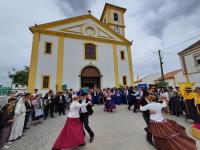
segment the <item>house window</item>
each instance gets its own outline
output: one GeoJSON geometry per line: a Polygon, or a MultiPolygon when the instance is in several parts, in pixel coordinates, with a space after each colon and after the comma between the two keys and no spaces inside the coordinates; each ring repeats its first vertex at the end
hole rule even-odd
{"type": "Polygon", "coordinates": [[[200,55],[198,55],[194,57],[195,59],[195,63],[198,68],[200,65],[200,55]]]}
{"type": "Polygon", "coordinates": [[[45,75],[45,76],[42,77],[42,89],[49,89],[50,85],[50,76],[45,75]]]}
{"type": "Polygon", "coordinates": [[[198,66],[200,66],[200,58],[196,60],[198,66]]]}
{"type": "Polygon", "coordinates": [[[85,45],[85,59],[96,60],[96,45],[88,43],[86,44],[85,45]]]}
{"type": "Polygon", "coordinates": [[[123,85],[127,85],[127,77],[125,76],[123,76],[123,85]]]}
{"type": "Polygon", "coordinates": [[[50,42],[46,42],[45,45],[45,53],[47,54],[51,54],[52,52],[52,43],[50,42]]]}
{"type": "Polygon", "coordinates": [[[120,52],[121,60],[125,60],[125,55],[124,51],[122,51],[120,52]]]}
{"type": "Polygon", "coordinates": [[[119,18],[117,13],[114,13],[114,21],[118,21],[119,18]]]}

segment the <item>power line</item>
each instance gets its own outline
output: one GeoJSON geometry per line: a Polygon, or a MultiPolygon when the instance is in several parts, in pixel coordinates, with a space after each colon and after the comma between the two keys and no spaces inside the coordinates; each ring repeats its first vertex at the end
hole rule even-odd
{"type": "Polygon", "coordinates": [[[200,37],[200,34],[197,35],[186,40],[171,46],[167,48],[161,50],[164,51],[170,49],[171,49],[178,46],[183,44],[194,39],[198,37],[200,37]]]}

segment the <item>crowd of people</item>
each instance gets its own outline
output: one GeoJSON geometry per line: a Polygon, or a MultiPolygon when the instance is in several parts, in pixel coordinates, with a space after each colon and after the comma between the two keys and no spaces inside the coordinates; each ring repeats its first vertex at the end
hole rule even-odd
{"type": "MultiPolygon", "coordinates": [[[[162,147],[162,140],[169,140],[164,142],[170,143],[170,138],[179,137],[172,140],[181,140],[185,142],[191,150],[195,149],[195,142],[187,136],[183,127],[172,121],[164,119],[161,113],[161,110],[169,114],[178,116],[183,115],[188,119],[192,119],[196,124],[200,123],[200,89],[198,86],[193,92],[191,88],[185,88],[185,93],[182,94],[179,87],[173,88],[160,88],[150,87],[149,89],[143,88],[138,89],[134,87],[127,87],[118,88],[96,89],[83,88],[79,91],[75,91],[71,89],[61,92],[56,92],[49,90],[45,95],[39,94],[36,88],[33,94],[20,92],[21,93],[11,93],[8,97],[8,103],[0,109],[0,148],[8,148],[11,143],[21,138],[24,132],[29,129],[30,124],[36,125],[40,124],[49,117],[54,118],[56,112],[59,115],[65,115],[66,109],[69,109],[68,117],[64,127],[57,139],[52,149],[71,148],[75,146],[85,145],[84,138],[85,134],[83,126],[90,136],[90,142],[92,142],[94,138],[94,133],[89,126],[89,117],[93,112],[92,106],[96,104],[99,105],[104,104],[104,111],[112,112],[117,109],[116,105],[127,104],[129,110],[131,110],[135,113],[142,111],[143,117],[147,125],[144,130],[147,132],[147,140],[158,148],[162,149],[173,148],[169,143],[167,148],[162,147]],[[65,139],[69,139],[72,136],[78,139],[74,142],[76,140],[69,140],[66,144],[65,139]],[[158,133],[156,129],[161,128],[163,133],[158,133]],[[168,133],[163,132],[165,129],[173,132],[168,133]],[[70,128],[72,132],[68,133],[70,128]],[[172,129],[171,126],[177,127],[172,129]],[[168,136],[168,138],[161,138],[168,136]]],[[[177,146],[182,148],[180,145],[177,146]]]]}
{"type": "Polygon", "coordinates": [[[8,97],[8,102],[4,107],[3,105],[0,111],[0,149],[5,149],[10,147],[9,145],[13,142],[21,138],[22,137],[24,132],[29,129],[29,124],[35,125],[35,126],[40,124],[49,117],[53,118],[56,116],[53,114],[58,113],[58,115],[62,115],[61,114],[65,115],[65,110],[68,109],[71,102],[72,95],[74,92],[73,90],[62,92],[58,92],[54,93],[51,89],[43,97],[42,94],[38,94],[38,90],[36,88],[33,94],[21,92],[17,93],[15,92],[11,93],[8,97]]]}

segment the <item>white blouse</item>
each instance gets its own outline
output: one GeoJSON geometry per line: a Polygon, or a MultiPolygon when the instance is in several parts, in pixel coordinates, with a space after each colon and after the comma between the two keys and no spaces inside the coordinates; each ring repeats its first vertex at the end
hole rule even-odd
{"type": "Polygon", "coordinates": [[[88,103],[85,103],[81,104],[78,102],[77,101],[73,101],[70,106],[70,110],[68,114],[68,117],[71,118],[79,118],[80,116],[80,111],[81,107],[84,107],[88,105],[88,103]]]}
{"type": "Polygon", "coordinates": [[[162,103],[160,103],[152,102],[144,106],[140,106],[140,109],[141,111],[152,110],[156,112],[155,114],[150,114],[150,120],[158,122],[162,122],[164,120],[164,116],[163,118],[161,111],[163,110],[161,109],[167,106],[165,101],[162,103]]]}

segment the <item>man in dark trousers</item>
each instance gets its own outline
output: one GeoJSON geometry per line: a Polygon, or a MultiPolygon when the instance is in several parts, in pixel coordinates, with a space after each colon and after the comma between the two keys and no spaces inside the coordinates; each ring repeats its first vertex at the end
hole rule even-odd
{"type": "Polygon", "coordinates": [[[31,103],[31,97],[30,93],[26,93],[25,96],[26,101],[25,99],[26,114],[25,117],[24,125],[23,129],[25,130],[29,129],[27,126],[27,124],[29,120],[31,113],[31,112],[33,109],[33,107],[31,103]]]}
{"type": "Polygon", "coordinates": [[[131,86],[128,91],[128,98],[129,104],[128,108],[130,111],[131,106],[134,105],[134,110],[133,110],[136,114],[136,98],[135,93],[132,86],[131,86]]]}
{"type": "MultiPolygon", "coordinates": [[[[152,144],[152,135],[149,131],[149,124],[150,118],[150,114],[149,110],[145,111],[142,111],[143,117],[147,125],[148,126],[143,129],[147,132],[145,133],[147,133],[146,138],[149,143],[152,144]]],[[[150,99],[149,94],[148,92],[145,88],[142,93],[143,94],[142,97],[140,104],[142,106],[144,106],[150,103],[149,97],[150,99]]]]}
{"type": "Polygon", "coordinates": [[[51,117],[52,118],[54,118],[53,111],[54,113],[55,102],[53,96],[53,91],[51,90],[49,90],[49,92],[45,94],[44,99],[44,106],[45,104],[44,111],[44,115],[45,113],[44,118],[45,120],[48,116],[49,111],[50,111],[51,117]]]}
{"type": "Polygon", "coordinates": [[[58,92],[60,93],[55,97],[55,100],[58,104],[58,108],[59,116],[60,116],[62,112],[64,116],[65,114],[65,107],[66,101],[64,96],[62,92],[58,92]]]}
{"type": "MultiPolygon", "coordinates": [[[[90,136],[90,143],[92,143],[94,138],[94,134],[90,127],[89,126],[89,114],[90,116],[93,112],[92,108],[92,104],[89,105],[84,107],[81,107],[80,114],[80,118],[83,124],[85,129],[88,133],[90,136]]],[[[80,102],[81,104],[88,103],[89,101],[89,99],[87,97],[88,93],[82,92],[81,94],[81,98],[80,102]]]]}

